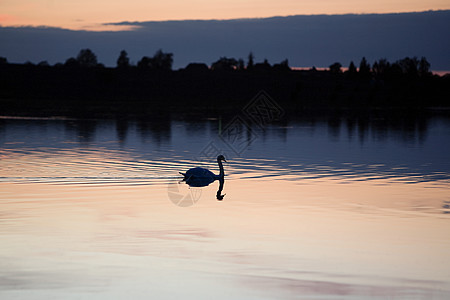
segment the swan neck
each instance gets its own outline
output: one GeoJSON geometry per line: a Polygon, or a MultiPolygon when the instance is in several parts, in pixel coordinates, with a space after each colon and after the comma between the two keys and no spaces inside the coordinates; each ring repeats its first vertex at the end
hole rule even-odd
{"type": "Polygon", "coordinates": [[[218,160],[219,170],[220,170],[219,175],[219,177],[224,177],[224,170],[223,165],[221,160],[218,160]]]}

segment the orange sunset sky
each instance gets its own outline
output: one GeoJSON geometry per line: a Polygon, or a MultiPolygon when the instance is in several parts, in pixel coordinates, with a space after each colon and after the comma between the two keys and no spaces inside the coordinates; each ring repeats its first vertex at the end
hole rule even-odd
{"type": "Polygon", "coordinates": [[[97,28],[103,23],[129,21],[151,21],[197,19],[224,19],[281,16],[303,14],[333,14],[406,12],[450,9],[450,0],[372,0],[368,1],[354,0],[279,0],[275,1],[269,0],[175,0],[158,1],[154,0],[8,0],[0,0],[0,26],[44,26],[59,27],[71,29],[92,29],[97,28]]]}

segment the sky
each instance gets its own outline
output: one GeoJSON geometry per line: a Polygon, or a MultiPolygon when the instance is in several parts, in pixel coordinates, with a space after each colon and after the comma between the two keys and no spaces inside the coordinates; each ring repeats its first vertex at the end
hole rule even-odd
{"type": "Polygon", "coordinates": [[[121,50],[126,50],[132,63],[136,64],[143,56],[153,56],[158,49],[174,54],[174,69],[182,68],[191,62],[203,62],[210,65],[222,56],[246,59],[250,51],[254,54],[256,63],[267,59],[272,64],[288,59],[291,67],[327,67],[336,61],[347,67],[351,61],[358,64],[363,56],[372,64],[376,59],[385,58],[391,62],[407,57],[426,57],[434,71],[450,70],[450,10],[413,13],[333,15],[296,16],[256,19],[193,21],[159,21],[130,23],[135,26],[134,30],[124,31],[117,30],[113,32],[74,30],[46,27],[0,27],[0,55],[12,63],[39,62],[46,61],[51,64],[64,63],[69,57],[75,57],[81,49],[89,48],[97,55],[98,61],[113,68],[121,50]]]}
{"type": "Polygon", "coordinates": [[[448,39],[450,27],[450,0],[286,0],[164,0],[10,0],[0,0],[0,56],[5,57],[12,63],[39,62],[44,61],[54,64],[75,56],[82,49],[89,48],[96,53],[99,61],[107,66],[115,66],[118,53],[125,49],[134,64],[144,56],[152,56],[159,48],[174,54],[174,68],[184,67],[190,62],[203,62],[210,64],[222,56],[244,58],[252,51],[257,62],[267,58],[272,64],[288,58],[292,67],[326,67],[337,61],[346,66],[352,61],[358,63],[364,55],[370,62],[382,58],[394,61],[405,57],[424,56],[430,61],[433,70],[450,70],[450,43],[448,39]],[[274,16],[293,16],[284,18],[266,19],[274,16]],[[174,22],[172,20],[210,20],[174,22]]]}
{"type": "Polygon", "coordinates": [[[450,0],[369,0],[365,1],[357,0],[261,0],[167,0],[163,1],[157,0],[17,0],[0,0],[0,26],[40,26],[59,27],[68,29],[97,31],[102,30],[122,30],[127,28],[115,26],[105,26],[104,23],[110,23],[126,21],[140,21],[186,20],[199,19],[205,20],[216,19],[255,18],[277,16],[320,14],[373,13],[405,12],[450,9],[450,0]]]}

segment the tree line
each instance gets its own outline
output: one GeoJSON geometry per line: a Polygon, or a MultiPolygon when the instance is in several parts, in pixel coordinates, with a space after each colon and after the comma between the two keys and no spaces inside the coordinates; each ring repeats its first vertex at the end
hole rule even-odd
{"type": "Polygon", "coordinates": [[[424,56],[420,60],[416,57],[406,57],[391,63],[385,58],[375,61],[371,66],[364,56],[360,61],[359,68],[356,68],[355,62],[351,61],[347,70],[343,72],[341,63],[337,62],[329,66],[329,71],[334,74],[345,73],[348,77],[353,78],[359,77],[362,78],[379,78],[386,79],[404,76],[416,78],[420,77],[424,77],[432,75],[430,68],[430,64],[424,56]]]}
{"type": "MultiPolygon", "coordinates": [[[[386,79],[403,76],[414,77],[423,77],[431,75],[430,64],[425,57],[418,58],[416,57],[406,57],[392,63],[384,58],[376,61],[371,65],[364,56],[360,61],[358,69],[352,60],[347,68],[344,72],[341,62],[335,62],[329,66],[328,71],[333,74],[344,74],[350,78],[381,78],[386,79]]],[[[271,65],[267,59],[259,63],[255,63],[253,53],[250,52],[246,62],[241,58],[238,59],[226,57],[221,57],[209,66],[204,63],[190,63],[184,69],[194,71],[211,70],[215,71],[252,70],[269,70],[288,71],[292,70],[287,59],[277,64],[271,65]]],[[[159,49],[152,57],[148,56],[143,56],[135,65],[131,63],[128,54],[125,50],[121,51],[116,61],[116,68],[122,70],[132,68],[147,70],[172,71],[174,53],[169,53],[159,49]]],[[[80,50],[76,57],[69,58],[63,63],[56,63],[53,67],[84,68],[105,68],[103,64],[98,62],[96,54],[88,48],[80,50]]],[[[47,61],[40,61],[37,66],[50,67],[47,61]]],[[[9,63],[5,57],[0,57],[0,65],[9,63]]],[[[317,71],[315,67],[311,67],[310,71],[317,71]]],[[[34,65],[30,62],[26,62],[25,65],[34,65]]]]}
{"type": "MultiPolygon", "coordinates": [[[[198,70],[204,68],[214,70],[240,70],[249,69],[290,69],[287,58],[278,64],[271,65],[266,58],[262,63],[255,63],[253,54],[251,51],[248,56],[248,61],[246,64],[242,58],[237,59],[225,57],[221,57],[216,61],[212,63],[210,67],[203,63],[191,63],[186,66],[186,69],[198,70]]],[[[136,65],[132,64],[127,52],[124,50],[121,51],[116,61],[116,69],[122,69],[133,68],[155,70],[172,71],[174,53],[164,52],[161,48],[152,56],[144,56],[138,61],[136,65]]],[[[97,55],[91,50],[89,48],[80,50],[80,51],[76,57],[69,58],[63,63],[56,63],[53,67],[60,67],[105,68],[104,64],[98,62],[97,55]]],[[[50,64],[46,61],[42,61],[35,65],[38,66],[50,67],[50,64]]],[[[0,64],[7,64],[8,62],[5,57],[0,57],[0,64]]],[[[25,65],[34,65],[32,62],[26,62],[25,65]]]]}

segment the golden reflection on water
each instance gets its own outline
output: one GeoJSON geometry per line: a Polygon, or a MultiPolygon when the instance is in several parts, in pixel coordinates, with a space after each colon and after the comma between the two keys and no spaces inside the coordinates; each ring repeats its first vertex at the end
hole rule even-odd
{"type": "MultiPolygon", "coordinates": [[[[171,178],[151,184],[133,185],[109,183],[87,184],[82,182],[66,184],[55,182],[25,183],[0,182],[1,211],[0,252],[3,261],[1,275],[10,279],[1,287],[5,296],[26,295],[26,291],[42,290],[35,298],[42,299],[50,295],[92,295],[92,289],[99,298],[125,294],[129,289],[137,298],[141,293],[166,297],[171,289],[184,289],[187,297],[215,295],[215,288],[225,292],[219,299],[231,294],[252,298],[289,298],[299,294],[313,296],[342,295],[359,298],[371,293],[374,297],[423,295],[441,298],[449,296],[450,270],[449,265],[450,241],[448,237],[449,215],[443,214],[442,199],[448,198],[448,188],[436,188],[435,184],[425,182],[413,184],[394,183],[387,180],[361,181],[345,184],[338,180],[327,178],[294,181],[281,177],[274,179],[249,170],[246,175],[254,178],[242,179],[242,174],[228,175],[225,182],[226,198],[221,202],[214,200],[218,182],[203,189],[199,202],[184,209],[173,204],[168,197],[168,184],[174,184],[171,178]]],[[[184,193],[186,186],[180,185],[180,193],[184,193]]],[[[232,164],[227,171],[233,174],[232,164]]]]}
{"type": "MultiPolygon", "coordinates": [[[[170,153],[164,149],[157,152],[154,148],[134,151],[133,146],[111,146],[111,142],[74,143],[63,139],[64,143],[54,145],[3,143],[0,153],[0,299],[146,299],[150,298],[161,299],[309,299],[313,298],[354,299],[450,299],[450,242],[448,235],[450,216],[448,189],[450,185],[445,168],[430,169],[399,164],[368,162],[345,162],[326,161],[318,163],[316,158],[305,159],[319,147],[302,148],[303,154],[279,159],[270,154],[263,158],[247,157],[227,159],[223,201],[216,201],[217,181],[204,188],[189,188],[178,173],[196,165],[191,154],[170,153]],[[174,204],[173,194],[198,196],[190,207],[181,207],[174,204]]],[[[218,166],[210,163],[209,168],[216,171],[218,166]]],[[[404,153],[395,147],[399,157],[404,153]]],[[[300,138],[293,133],[291,139],[300,138]]]]}

